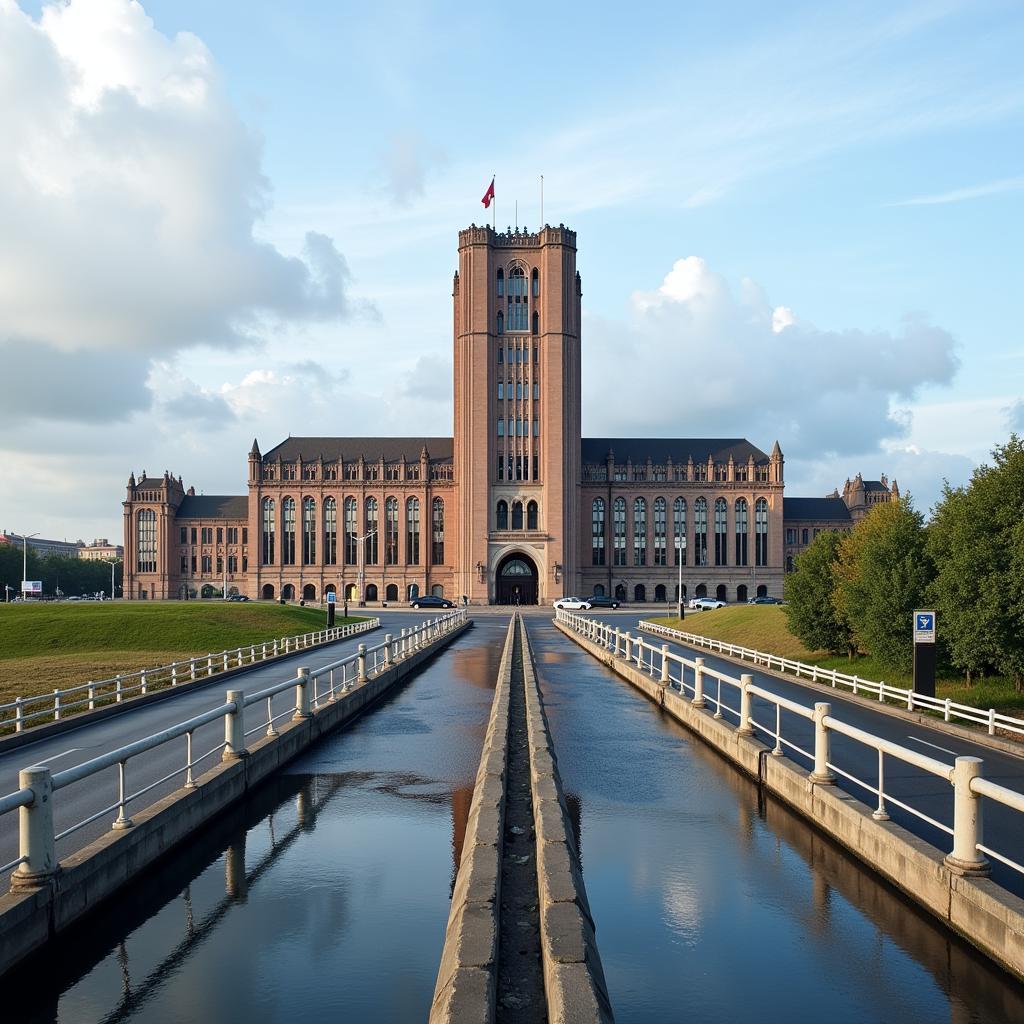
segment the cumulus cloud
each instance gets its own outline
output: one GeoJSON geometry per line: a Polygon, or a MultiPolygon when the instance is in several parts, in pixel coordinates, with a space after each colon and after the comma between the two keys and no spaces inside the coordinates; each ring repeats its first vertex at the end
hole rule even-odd
{"type": "Polygon", "coordinates": [[[634,293],[632,311],[626,323],[590,318],[585,326],[587,356],[583,366],[584,425],[586,431],[628,435],[746,436],[763,447],[783,438],[786,456],[841,455],[877,450],[881,442],[905,437],[908,422],[892,408],[893,399],[911,400],[925,384],[949,384],[958,368],[954,339],[948,332],[919,319],[907,318],[898,332],[856,329],[824,330],[802,320],[786,306],[773,307],[757,282],[743,280],[737,298],[727,281],[696,256],[678,260],[655,291],[634,293]],[[644,401],[624,401],[621,384],[625,374],[644,395],[644,401]]]}

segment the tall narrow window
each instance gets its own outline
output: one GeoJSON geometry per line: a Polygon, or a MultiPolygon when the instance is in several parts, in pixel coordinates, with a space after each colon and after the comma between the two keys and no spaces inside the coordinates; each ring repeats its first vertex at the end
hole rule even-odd
{"type": "Polygon", "coordinates": [[[336,500],[332,497],[327,497],[324,502],[324,562],[328,565],[337,565],[337,515],[336,500]]]}
{"type": "Polygon", "coordinates": [[[503,500],[499,500],[496,507],[496,530],[508,530],[508,506],[507,502],[503,500]]]}
{"type": "Polygon", "coordinates": [[[156,572],[157,566],[157,521],[156,512],[150,509],[144,509],[139,511],[137,518],[137,572],[156,572]]]}
{"type": "Polygon", "coordinates": [[[303,520],[302,559],[304,565],[311,565],[316,563],[316,539],[317,529],[315,500],[310,497],[303,499],[303,520]]]}
{"type": "Polygon", "coordinates": [[[534,298],[539,297],[539,273],[537,268],[533,268],[531,277],[532,279],[532,294],[534,298]]]}
{"type": "Polygon", "coordinates": [[[385,564],[394,565],[398,564],[399,542],[399,506],[397,497],[388,497],[385,502],[385,564]]]}
{"type": "Polygon", "coordinates": [[[288,496],[282,503],[282,534],[282,564],[289,565],[294,565],[296,556],[295,543],[296,519],[295,500],[288,496]]]}
{"type": "Polygon", "coordinates": [[[681,561],[684,566],[686,563],[686,550],[682,543],[686,535],[686,500],[681,497],[677,497],[674,502],[673,511],[674,557],[674,564],[678,566],[681,561]]]}
{"type": "Polygon", "coordinates": [[[539,332],[539,313],[535,310],[532,315],[532,326],[531,333],[536,336],[539,332]]]}
{"type": "Polygon", "coordinates": [[[593,501],[592,508],[592,564],[600,566],[605,564],[606,527],[605,522],[605,503],[602,498],[598,498],[593,501]]]}
{"type": "Polygon", "coordinates": [[[432,504],[432,565],[444,565],[445,555],[444,551],[445,537],[444,502],[440,497],[434,497],[432,504]]]}
{"type": "Polygon", "coordinates": [[[737,566],[748,566],[748,502],[743,498],[738,498],[735,504],[735,557],[737,566]]]}
{"type": "Polygon", "coordinates": [[[364,543],[365,547],[364,556],[365,564],[372,565],[378,564],[379,553],[378,530],[379,512],[377,498],[370,497],[365,500],[365,513],[364,526],[365,538],[364,543]]]}
{"type": "Polygon", "coordinates": [[[529,328],[529,298],[527,292],[527,284],[524,272],[521,267],[515,267],[509,272],[507,301],[508,319],[508,331],[513,332],[526,332],[529,328]]]}
{"type": "Polygon", "coordinates": [[[757,566],[768,566],[768,502],[763,498],[758,498],[755,504],[755,557],[757,566]]]}
{"type": "Polygon", "coordinates": [[[666,534],[667,528],[666,503],[664,498],[659,497],[655,499],[653,507],[654,533],[654,565],[664,567],[667,563],[667,538],[666,534]]]}
{"type": "Polygon", "coordinates": [[[265,497],[262,507],[262,565],[273,565],[275,560],[275,503],[273,499],[265,497]]]}
{"type": "Polygon", "coordinates": [[[503,297],[504,293],[504,272],[502,268],[498,268],[496,278],[497,297],[503,297]]]}
{"type": "Polygon", "coordinates": [[[624,498],[619,497],[615,499],[613,507],[613,565],[618,566],[626,566],[626,503],[624,498]]]}
{"type": "Polygon", "coordinates": [[[499,417],[497,421],[497,437],[503,437],[505,433],[505,421],[503,417],[499,417]]]}
{"type": "Polygon", "coordinates": [[[511,520],[511,528],[514,530],[521,530],[523,527],[523,506],[521,501],[516,501],[512,503],[511,520]]]}
{"type": "Polygon", "coordinates": [[[407,500],[406,507],[406,537],[407,545],[406,560],[409,565],[419,565],[420,533],[420,506],[419,499],[414,497],[407,500]]]}
{"type": "Polygon", "coordinates": [[[694,503],[694,566],[707,566],[707,528],[708,524],[707,509],[707,503],[705,497],[699,497],[694,503]]]}
{"type": "Polygon", "coordinates": [[[715,503],[714,510],[714,542],[715,566],[723,566],[727,564],[727,504],[724,498],[718,498],[715,503]]]}
{"type": "Polygon", "coordinates": [[[641,566],[646,564],[647,550],[647,514],[646,501],[639,497],[634,500],[633,519],[633,535],[634,565],[641,566]]]}
{"type": "Polygon", "coordinates": [[[347,497],[344,502],[344,561],[346,565],[355,565],[357,561],[357,503],[355,497],[347,497]]]}
{"type": "Polygon", "coordinates": [[[504,400],[504,382],[500,379],[497,383],[497,396],[498,400],[504,400]]]}
{"type": "Polygon", "coordinates": [[[504,334],[504,319],[502,311],[498,311],[497,316],[497,330],[496,334],[500,336],[504,334]]]}
{"type": "Polygon", "coordinates": [[[528,530],[538,530],[538,507],[537,502],[532,500],[527,504],[526,515],[527,517],[526,522],[528,530]]]}

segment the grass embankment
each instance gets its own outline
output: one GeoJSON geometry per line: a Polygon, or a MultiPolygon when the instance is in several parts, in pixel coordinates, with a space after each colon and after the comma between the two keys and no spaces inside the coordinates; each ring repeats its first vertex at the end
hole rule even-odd
{"type": "MultiPolygon", "coordinates": [[[[0,605],[0,701],[38,694],[125,672],[158,666],[200,655],[324,628],[327,618],[324,610],[271,604],[202,601],[183,603],[61,603],[0,605]]],[[[337,617],[336,625],[359,620],[337,617]]]]}
{"type": "MultiPolygon", "coordinates": [[[[738,605],[709,611],[688,612],[682,625],[677,617],[652,617],[651,621],[677,629],[818,666],[909,689],[913,684],[912,676],[883,668],[870,655],[850,659],[823,651],[810,651],[789,631],[784,609],[778,606],[754,606],[738,605]]],[[[994,707],[1001,712],[1018,715],[1024,710],[1024,695],[1016,693],[1010,681],[996,677],[977,681],[969,688],[962,676],[948,676],[937,680],[936,693],[938,697],[985,709],[994,707]]]]}

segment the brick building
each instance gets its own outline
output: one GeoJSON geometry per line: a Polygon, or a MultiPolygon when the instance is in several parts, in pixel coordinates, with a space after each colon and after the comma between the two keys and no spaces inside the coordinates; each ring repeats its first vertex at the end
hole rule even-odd
{"type": "Polygon", "coordinates": [[[564,594],[614,594],[629,601],[662,601],[675,597],[681,556],[684,594],[743,601],[760,593],[781,596],[786,560],[783,454],[777,440],[769,454],[744,439],[581,438],[581,279],[576,267],[576,234],[563,226],[503,233],[473,225],[459,233],[458,265],[453,284],[454,428],[453,437],[291,437],[263,453],[255,439],[248,457],[248,494],[236,496],[199,496],[173,475],[130,477],[124,506],[126,598],[145,599],[212,595],[226,588],[255,598],[320,600],[329,592],[373,603],[433,594],[480,603],[548,602],[564,594]]]}

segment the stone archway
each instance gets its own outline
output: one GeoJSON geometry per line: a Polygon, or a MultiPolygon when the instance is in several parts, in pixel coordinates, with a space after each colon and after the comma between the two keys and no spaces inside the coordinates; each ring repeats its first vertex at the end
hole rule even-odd
{"type": "Polygon", "coordinates": [[[507,605],[537,605],[539,576],[535,563],[529,556],[519,552],[512,552],[499,562],[495,578],[495,603],[507,605]]]}

